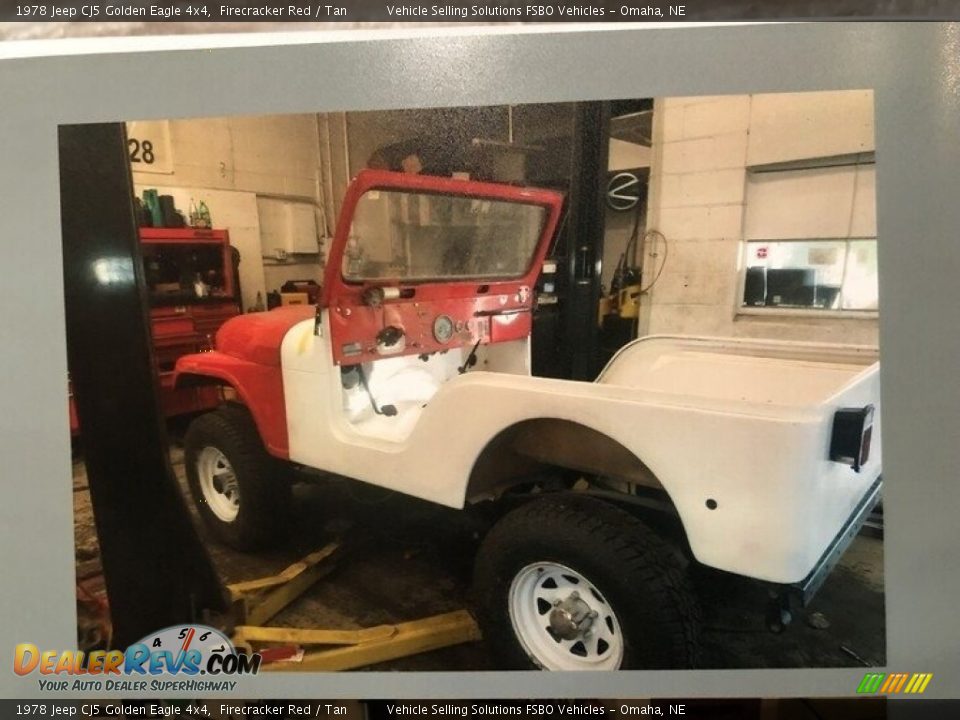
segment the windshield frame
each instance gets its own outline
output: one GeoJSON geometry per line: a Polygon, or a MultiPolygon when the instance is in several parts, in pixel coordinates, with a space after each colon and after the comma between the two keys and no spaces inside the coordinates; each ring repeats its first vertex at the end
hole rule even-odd
{"type": "MultiPolygon", "coordinates": [[[[505,198],[479,197],[460,193],[431,191],[408,188],[388,188],[374,187],[368,189],[358,197],[351,214],[351,229],[353,231],[358,207],[369,194],[381,192],[399,197],[453,198],[465,201],[481,201],[504,205],[508,204],[528,208],[534,208],[540,211],[539,223],[534,235],[529,254],[523,267],[512,272],[467,273],[451,275],[432,274],[412,276],[392,275],[353,277],[343,272],[348,256],[346,245],[341,261],[340,276],[343,282],[349,285],[358,286],[377,284],[419,285],[429,283],[488,282],[514,281],[527,275],[536,260],[540,246],[543,241],[543,231],[550,218],[549,207],[517,198],[505,198]]],[[[471,244],[471,248],[475,251],[481,242],[477,241],[471,244]]],[[[389,220],[391,225],[398,221],[392,215],[389,220]]],[[[347,246],[354,234],[347,237],[347,246]]],[[[456,226],[450,224],[451,230],[456,226]]]]}
{"type": "Polygon", "coordinates": [[[346,192],[326,267],[321,299],[322,306],[327,307],[339,295],[352,294],[365,287],[386,285],[417,286],[446,286],[516,284],[532,286],[538,276],[547,251],[557,229],[564,199],[562,194],[556,191],[495,183],[376,170],[362,170],[351,183],[346,192]],[[408,280],[401,277],[353,280],[348,279],[342,274],[343,261],[357,206],[363,196],[370,191],[408,192],[535,205],[547,209],[536,248],[524,273],[511,276],[490,276],[416,279],[408,280]]]}

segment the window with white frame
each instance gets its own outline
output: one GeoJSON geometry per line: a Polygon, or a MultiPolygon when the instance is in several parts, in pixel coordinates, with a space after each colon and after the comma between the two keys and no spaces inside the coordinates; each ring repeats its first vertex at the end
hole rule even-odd
{"type": "Polygon", "coordinates": [[[751,169],[747,176],[744,234],[744,273],[741,306],[745,308],[777,308],[857,312],[878,310],[878,300],[875,189],[875,168],[871,153],[866,161],[860,156],[854,162],[823,161],[815,166],[798,167],[794,164],[751,169]]]}

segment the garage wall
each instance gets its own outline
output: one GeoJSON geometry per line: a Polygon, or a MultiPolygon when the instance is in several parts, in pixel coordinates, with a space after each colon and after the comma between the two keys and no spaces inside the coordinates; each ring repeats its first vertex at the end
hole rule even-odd
{"type": "MultiPolygon", "coordinates": [[[[306,197],[316,197],[319,162],[318,123],[315,114],[186,119],[169,121],[169,131],[173,184],[180,186],[306,197]]],[[[134,180],[139,183],[156,181],[160,174],[141,172],[134,166],[134,180]]]]}
{"type": "MultiPolygon", "coordinates": [[[[868,91],[669,98],[655,100],[650,193],[647,228],[662,231],[668,242],[660,276],[648,294],[641,315],[640,334],[682,333],[877,344],[877,317],[814,317],[798,312],[774,311],[761,315],[740,313],[739,300],[747,166],[871,151],[874,147],[872,92],[868,91]]],[[[648,243],[645,273],[645,285],[652,283],[664,257],[663,243],[648,243]]]]}
{"type": "Polygon", "coordinates": [[[263,116],[174,120],[164,123],[135,124],[131,133],[146,132],[146,124],[153,136],[164,138],[157,143],[158,159],[156,172],[143,171],[144,166],[132,164],[135,189],[139,197],[145,188],[157,188],[163,194],[173,194],[178,209],[186,216],[191,198],[207,202],[215,227],[230,230],[232,243],[241,251],[241,283],[245,308],[252,306],[259,291],[265,299],[266,292],[278,288],[286,279],[319,278],[322,269],[316,261],[279,264],[262,260],[261,225],[257,209],[257,196],[281,197],[314,202],[322,200],[326,173],[321,167],[320,149],[323,142],[317,115],[273,115],[263,116]]]}

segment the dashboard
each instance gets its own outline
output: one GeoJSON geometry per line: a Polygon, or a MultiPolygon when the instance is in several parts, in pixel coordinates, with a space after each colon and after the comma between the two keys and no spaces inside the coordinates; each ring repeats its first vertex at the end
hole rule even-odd
{"type": "Polygon", "coordinates": [[[532,328],[531,314],[533,295],[529,287],[518,282],[498,282],[489,284],[455,283],[441,285],[405,286],[383,284],[354,287],[354,292],[340,296],[329,311],[335,361],[342,365],[351,365],[393,356],[427,354],[477,345],[515,340],[528,336],[532,328]]]}

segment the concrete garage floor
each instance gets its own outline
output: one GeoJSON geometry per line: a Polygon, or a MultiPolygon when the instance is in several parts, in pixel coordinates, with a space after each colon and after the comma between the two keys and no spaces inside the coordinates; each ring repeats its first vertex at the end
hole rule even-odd
{"type": "MultiPolygon", "coordinates": [[[[350,482],[301,483],[295,488],[296,514],[288,536],[277,550],[255,555],[238,554],[215,543],[203,530],[211,555],[226,583],[273,574],[341,533],[346,542],[336,569],[282,613],[270,624],[301,627],[353,628],[405,621],[458,609],[467,605],[472,560],[483,525],[469,515],[350,482]]],[[[840,647],[844,646],[871,665],[885,665],[885,623],[883,581],[883,545],[881,539],[859,536],[805,613],[800,612],[785,632],[777,636],[765,629],[763,610],[766,594],[761,584],[700,567],[695,574],[704,610],[703,665],[708,668],[851,667],[864,664],[840,647]],[[819,630],[810,617],[815,612],[829,625],[819,630]]],[[[457,646],[378,665],[375,670],[491,670],[497,667],[483,642],[457,646]]],[[[73,464],[77,562],[89,561],[98,554],[83,462],[73,464]]],[[[181,448],[174,447],[170,458],[186,493],[181,448]]]]}

